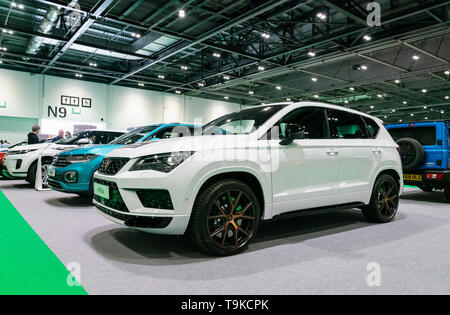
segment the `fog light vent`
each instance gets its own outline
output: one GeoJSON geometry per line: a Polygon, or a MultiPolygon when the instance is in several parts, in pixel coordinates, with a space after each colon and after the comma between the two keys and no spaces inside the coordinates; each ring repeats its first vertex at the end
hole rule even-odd
{"type": "Polygon", "coordinates": [[[76,183],[78,179],[77,176],[77,172],[73,171],[69,172],[68,172],[64,174],[64,178],[67,183],[76,183]]]}
{"type": "Polygon", "coordinates": [[[169,192],[166,190],[137,190],[136,193],[144,207],[149,208],[164,209],[169,210],[173,210],[173,206],[169,192]]]}

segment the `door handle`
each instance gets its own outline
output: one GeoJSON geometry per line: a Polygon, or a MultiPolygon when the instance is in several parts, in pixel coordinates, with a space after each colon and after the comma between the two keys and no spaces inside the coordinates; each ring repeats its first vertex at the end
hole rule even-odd
{"type": "Polygon", "coordinates": [[[336,156],[340,153],[338,151],[334,150],[328,150],[327,153],[328,155],[332,156],[336,156]]]}
{"type": "Polygon", "coordinates": [[[373,149],[372,151],[373,153],[378,155],[382,153],[382,151],[377,149],[373,149]]]}

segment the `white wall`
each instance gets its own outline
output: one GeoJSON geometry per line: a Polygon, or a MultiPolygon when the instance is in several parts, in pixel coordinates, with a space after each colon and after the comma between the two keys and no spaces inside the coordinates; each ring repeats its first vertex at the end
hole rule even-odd
{"type": "MultiPolygon", "coordinates": [[[[240,105],[238,104],[145,90],[95,83],[74,79],[68,79],[43,75],[31,75],[27,73],[0,69],[0,118],[15,117],[31,119],[26,129],[23,125],[19,126],[23,131],[12,128],[10,124],[0,123],[0,140],[16,134],[15,138],[24,138],[31,128],[31,123],[38,121],[50,126],[63,125],[83,122],[87,124],[104,124],[111,129],[126,130],[127,128],[162,122],[193,122],[199,119],[206,123],[221,115],[240,110],[240,105]],[[68,96],[81,98],[88,98],[92,100],[92,108],[61,106],[61,96],[68,96]],[[54,117],[48,107],[66,109],[66,118],[54,117]],[[57,120],[53,123],[48,123],[48,119],[57,120]],[[6,108],[1,107],[6,103],[6,108]]],[[[50,133],[48,129],[45,133],[50,133]]]]}

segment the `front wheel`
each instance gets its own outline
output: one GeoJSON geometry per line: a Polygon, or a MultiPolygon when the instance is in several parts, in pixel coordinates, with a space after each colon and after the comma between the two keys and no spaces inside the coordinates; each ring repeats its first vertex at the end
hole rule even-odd
{"type": "Polygon", "coordinates": [[[400,194],[398,182],[389,174],[383,174],[377,178],[374,187],[369,205],[363,207],[363,214],[370,222],[385,223],[392,221],[395,217],[398,209],[399,201],[399,194],[400,194]]]}
{"type": "Polygon", "coordinates": [[[191,238],[196,245],[207,254],[213,254],[223,256],[232,255],[244,250],[256,233],[260,220],[260,208],[258,200],[252,190],[243,182],[236,180],[222,180],[212,184],[209,188],[202,191],[197,198],[192,213],[190,230],[191,238]]]}

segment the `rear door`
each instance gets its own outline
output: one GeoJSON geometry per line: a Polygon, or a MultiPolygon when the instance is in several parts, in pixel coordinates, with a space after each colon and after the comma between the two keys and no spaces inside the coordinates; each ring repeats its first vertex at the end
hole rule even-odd
{"type": "Polygon", "coordinates": [[[328,116],[331,138],[335,140],[336,148],[338,152],[340,165],[339,172],[339,183],[338,187],[339,193],[339,203],[343,204],[357,202],[364,202],[372,189],[372,180],[382,155],[382,149],[376,146],[376,141],[373,137],[364,120],[360,115],[344,111],[333,109],[328,109],[328,116]]]}

